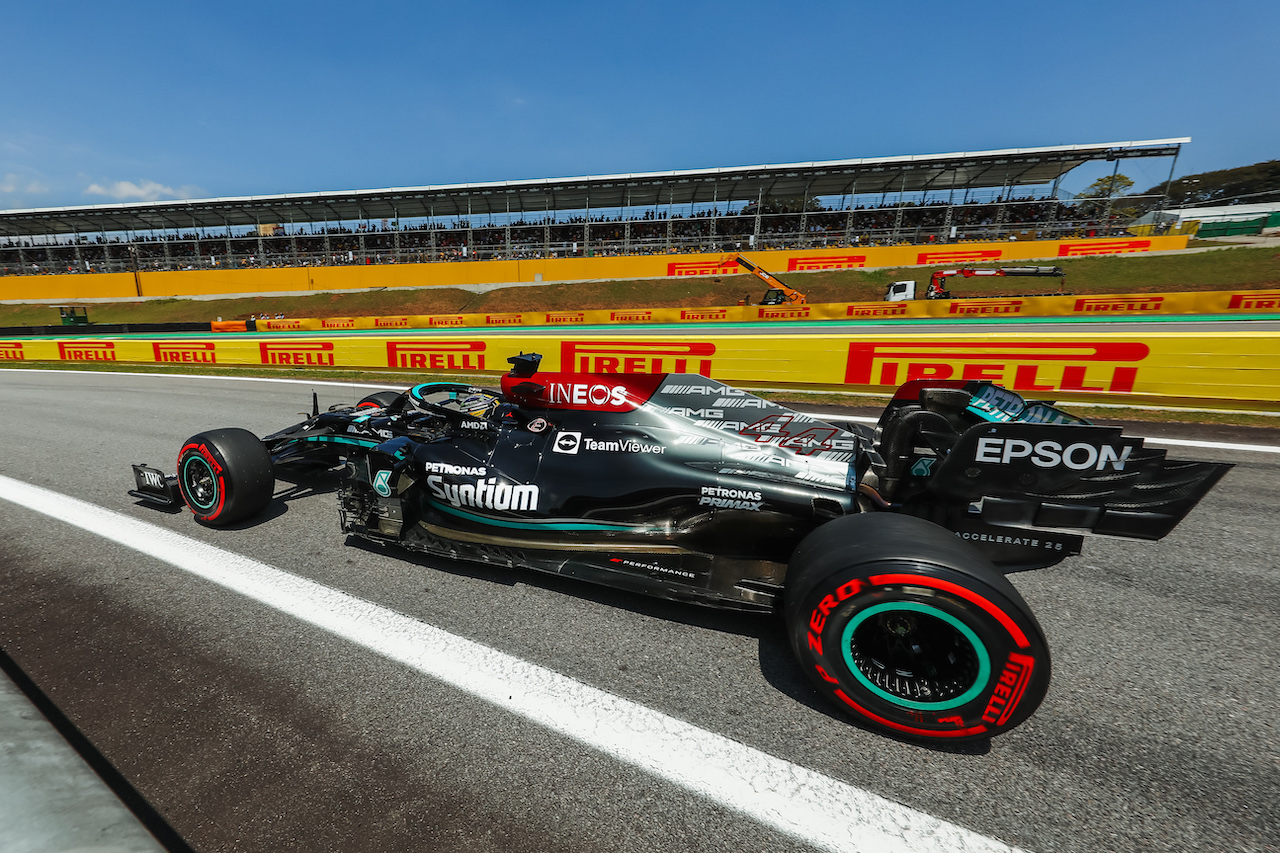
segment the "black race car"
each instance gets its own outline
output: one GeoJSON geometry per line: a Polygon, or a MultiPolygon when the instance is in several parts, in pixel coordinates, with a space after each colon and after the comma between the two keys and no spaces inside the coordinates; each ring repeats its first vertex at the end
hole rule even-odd
{"type": "Polygon", "coordinates": [[[338,499],[342,529],[353,536],[436,555],[561,574],[647,594],[718,607],[782,613],[797,658],[816,687],[864,725],[905,739],[958,741],[992,736],[1020,724],[1038,707],[1049,685],[1050,658],[1042,630],[1004,572],[1049,566],[1079,552],[1084,532],[1151,539],[1164,537],[1229,468],[1228,464],[1172,461],[1116,428],[1096,425],[988,382],[916,381],[901,387],[876,424],[845,429],[696,374],[617,375],[538,372],[538,355],[519,355],[497,391],[461,383],[424,383],[321,412],[313,394],[312,417],[263,439],[239,428],[213,430],[191,437],[179,451],[177,476],[135,465],[136,497],[190,508],[199,522],[217,527],[250,518],[271,502],[278,470],[344,465],[338,499]]]}

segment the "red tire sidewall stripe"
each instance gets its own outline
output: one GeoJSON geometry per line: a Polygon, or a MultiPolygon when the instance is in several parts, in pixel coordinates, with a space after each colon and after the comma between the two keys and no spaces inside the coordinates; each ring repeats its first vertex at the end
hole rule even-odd
{"type": "MultiPolygon", "coordinates": [[[[221,513],[225,504],[226,492],[226,483],[220,470],[215,472],[211,466],[210,473],[217,479],[218,501],[213,510],[207,513],[191,506],[184,493],[183,497],[188,506],[199,519],[210,521],[215,520],[221,513]]],[[[205,445],[192,443],[185,446],[180,450],[177,467],[181,478],[182,472],[182,460],[189,449],[194,451],[204,459],[210,462],[207,457],[210,452],[205,445]]]]}
{"type": "Polygon", "coordinates": [[[948,581],[923,575],[909,574],[886,574],[873,576],[867,579],[874,585],[885,585],[904,584],[929,587],[941,590],[960,597],[982,608],[1000,623],[1010,634],[1019,648],[1029,648],[1031,644],[1025,633],[1006,612],[987,599],[964,587],[948,581]]]}
{"type": "Polygon", "coordinates": [[[842,701],[861,714],[884,726],[910,734],[935,738],[944,738],[961,737],[978,735],[988,730],[985,725],[977,725],[962,729],[949,730],[927,729],[914,727],[899,723],[880,716],[860,705],[852,699],[841,688],[837,688],[832,692],[842,701]]]}

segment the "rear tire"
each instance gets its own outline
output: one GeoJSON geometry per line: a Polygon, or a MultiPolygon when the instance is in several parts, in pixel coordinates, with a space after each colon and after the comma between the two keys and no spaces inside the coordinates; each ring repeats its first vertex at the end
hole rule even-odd
{"type": "Polygon", "coordinates": [[[271,501],[275,483],[273,462],[264,444],[251,432],[236,427],[199,433],[185,442],[178,456],[178,483],[181,494],[198,522],[220,528],[257,514],[271,501]]]}
{"type": "Polygon", "coordinates": [[[903,739],[956,742],[987,738],[1016,727],[1033,713],[1047,693],[1051,670],[1048,646],[1029,607],[1009,582],[981,553],[943,528],[914,517],[879,513],[841,517],[820,527],[800,543],[789,566],[783,612],[793,649],[807,675],[820,691],[866,727],[903,739]]]}

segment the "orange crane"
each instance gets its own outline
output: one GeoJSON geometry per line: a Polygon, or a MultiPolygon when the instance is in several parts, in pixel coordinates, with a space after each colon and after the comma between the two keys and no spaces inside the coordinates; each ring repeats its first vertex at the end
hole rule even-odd
{"type": "Polygon", "coordinates": [[[727,264],[735,262],[766,283],[769,287],[760,304],[765,305],[775,305],[787,303],[806,304],[807,300],[805,294],[785,284],[749,260],[737,253],[732,253],[723,262],[727,264]]]}

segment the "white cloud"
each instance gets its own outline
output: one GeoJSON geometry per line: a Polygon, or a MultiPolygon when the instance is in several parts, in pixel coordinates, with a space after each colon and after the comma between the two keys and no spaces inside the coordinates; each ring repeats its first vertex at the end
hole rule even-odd
{"type": "Polygon", "coordinates": [[[0,194],[9,195],[23,194],[28,196],[45,194],[49,192],[49,188],[37,179],[23,177],[13,173],[7,173],[0,180],[0,194]]]}
{"type": "Polygon", "coordinates": [[[143,180],[140,185],[130,181],[119,181],[106,187],[97,183],[92,184],[83,191],[87,195],[104,195],[119,201],[130,200],[152,201],[165,197],[173,198],[178,195],[173,189],[150,180],[143,180]]]}

